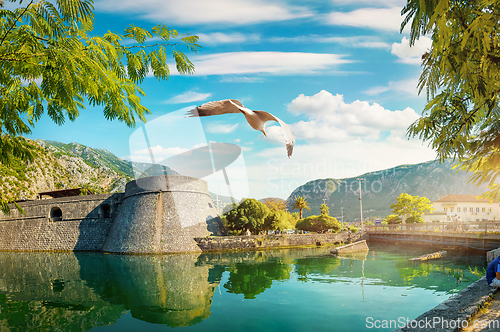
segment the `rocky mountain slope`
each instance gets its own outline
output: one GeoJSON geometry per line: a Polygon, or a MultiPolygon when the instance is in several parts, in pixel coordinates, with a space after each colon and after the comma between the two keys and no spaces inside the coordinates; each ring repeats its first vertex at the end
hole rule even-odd
{"type": "MultiPolygon", "coordinates": [[[[39,192],[80,187],[88,188],[95,193],[111,193],[124,191],[126,183],[133,180],[135,176],[146,176],[150,173],[154,173],[159,166],[145,163],[134,163],[120,159],[107,150],[91,148],[81,144],[75,143],[64,144],[59,142],[39,140],[33,141],[29,139],[35,153],[35,158],[33,162],[25,162],[15,158],[10,166],[0,165],[0,195],[9,200],[36,199],[39,192]]],[[[162,167],[162,173],[171,174],[177,174],[167,167],[162,167]]]]}
{"type": "Polygon", "coordinates": [[[344,221],[360,220],[359,183],[358,178],[363,178],[362,186],[362,195],[363,217],[384,217],[392,213],[390,205],[396,202],[399,195],[404,192],[413,195],[424,196],[433,201],[440,198],[440,195],[455,194],[481,194],[487,190],[486,185],[478,186],[468,182],[470,174],[452,168],[452,161],[441,162],[433,161],[412,165],[404,165],[380,171],[365,174],[357,177],[341,179],[320,179],[309,182],[295,189],[286,201],[289,207],[297,196],[305,196],[311,205],[311,211],[304,210],[304,216],[320,213],[319,209],[321,204],[326,203],[330,209],[330,215],[340,218],[343,210],[344,221]]]}

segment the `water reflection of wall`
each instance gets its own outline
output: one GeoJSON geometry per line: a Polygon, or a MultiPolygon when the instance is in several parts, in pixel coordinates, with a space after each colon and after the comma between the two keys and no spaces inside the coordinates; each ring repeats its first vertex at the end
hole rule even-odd
{"type": "Polygon", "coordinates": [[[153,323],[164,324],[174,327],[191,325],[209,317],[213,294],[222,273],[208,265],[196,265],[198,254],[185,254],[181,255],[130,256],[101,255],[96,258],[88,255],[79,256],[79,260],[82,266],[92,266],[92,268],[81,269],[81,278],[92,288],[106,300],[114,304],[123,304],[125,308],[130,310],[133,317],[142,320],[153,323]]]}
{"type": "Polygon", "coordinates": [[[278,282],[321,283],[339,283],[355,285],[349,289],[362,293],[365,285],[416,287],[446,292],[456,288],[456,283],[463,279],[465,285],[473,277],[467,268],[467,260],[455,263],[450,256],[443,260],[417,265],[407,260],[408,256],[392,247],[370,251],[365,261],[355,257],[341,258],[330,256],[328,248],[296,250],[285,249],[281,250],[229,253],[181,255],[149,255],[129,256],[82,253],[32,253],[0,252],[0,330],[19,331],[34,330],[50,330],[57,326],[60,330],[85,331],[95,326],[112,324],[129,310],[132,316],[140,320],[174,327],[192,325],[210,317],[213,293],[223,279],[222,288],[231,294],[222,295],[230,297],[235,294],[248,299],[257,298],[278,282]]]}
{"type": "Polygon", "coordinates": [[[31,331],[49,330],[56,327],[61,330],[86,331],[96,326],[114,324],[128,309],[135,318],[153,323],[164,324],[174,327],[191,325],[209,317],[213,294],[220,280],[224,268],[203,264],[197,264],[198,255],[138,256],[123,256],[83,253],[36,253],[0,252],[0,330],[17,331],[31,331]]]}
{"type": "Polygon", "coordinates": [[[122,315],[125,310],[123,306],[111,306],[81,280],[80,275],[81,266],[73,253],[24,253],[0,252],[0,331],[44,331],[57,329],[63,331],[86,331],[96,326],[113,324],[122,315]]]}

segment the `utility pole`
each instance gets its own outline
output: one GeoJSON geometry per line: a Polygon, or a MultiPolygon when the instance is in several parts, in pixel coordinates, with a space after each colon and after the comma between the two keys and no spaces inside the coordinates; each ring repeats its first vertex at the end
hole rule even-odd
{"type": "Polygon", "coordinates": [[[341,219],[343,225],[343,207],[341,207],[341,219]]]}
{"type": "Polygon", "coordinates": [[[365,180],[363,178],[359,178],[357,179],[359,182],[359,193],[360,197],[359,198],[360,204],[360,208],[361,226],[361,231],[364,231],[363,217],[362,206],[362,190],[361,181],[365,180]]]}

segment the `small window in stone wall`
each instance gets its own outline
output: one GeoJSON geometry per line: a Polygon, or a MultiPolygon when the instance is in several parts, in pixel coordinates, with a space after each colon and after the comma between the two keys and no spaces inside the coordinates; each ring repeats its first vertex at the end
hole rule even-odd
{"type": "Polygon", "coordinates": [[[62,210],[58,207],[53,207],[50,212],[50,217],[51,221],[62,221],[62,210]]]}
{"type": "Polygon", "coordinates": [[[210,208],[214,208],[213,207],[212,203],[208,203],[208,205],[210,208]]]}
{"type": "Polygon", "coordinates": [[[110,218],[112,217],[112,213],[111,206],[108,204],[102,204],[99,206],[98,213],[99,218],[110,218]]]}

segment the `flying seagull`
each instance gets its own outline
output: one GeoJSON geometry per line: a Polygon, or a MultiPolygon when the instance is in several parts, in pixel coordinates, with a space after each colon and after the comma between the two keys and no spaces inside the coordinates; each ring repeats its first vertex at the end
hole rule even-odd
{"type": "Polygon", "coordinates": [[[191,117],[197,117],[219,115],[229,113],[243,113],[250,126],[256,130],[260,131],[267,137],[265,130],[265,121],[276,121],[281,125],[284,135],[287,152],[289,159],[292,154],[294,144],[294,140],[290,129],[287,124],[275,116],[265,111],[253,111],[243,106],[238,100],[230,99],[208,102],[189,111],[185,114],[191,117]]]}

